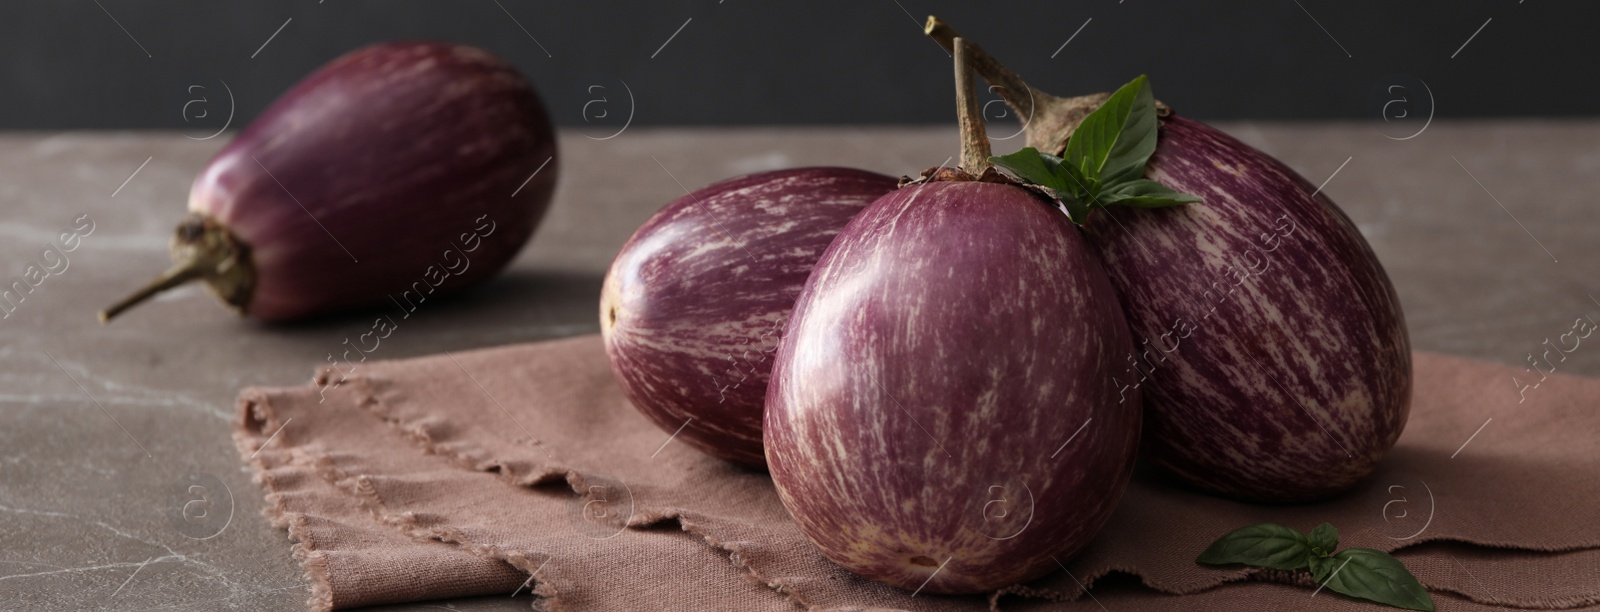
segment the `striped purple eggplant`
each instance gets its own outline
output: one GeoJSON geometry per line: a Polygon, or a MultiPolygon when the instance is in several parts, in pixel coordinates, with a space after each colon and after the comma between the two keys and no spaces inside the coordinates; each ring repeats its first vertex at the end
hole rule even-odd
{"type": "Polygon", "coordinates": [[[801,294],[778,352],[767,397],[765,440],[768,465],[782,501],[804,534],[831,560],[864,577],[922,593],[976,593],[1039,577],[1083,547],[1110,517],[1130,478],[1140,429],[1140,411],[1120,403],[1112,378],[1132,344],[1114,289],[1075,227],[1047,202],[1013,185],[967,181],[909,185],[876,201],[849,224],[824,254],[801,294]]]}
{"type": "Polygon", "coordinates": [[[841,228],[868,204],[897,187],[894,178],[860,170],[819,167],[759,173],[716,183],[669,203],[640,227],[618,253],[603,284],[600,326],[614,376],[633,404],[654,423],[706,454],[758,468],[764,466],[761,421],[772,357],[795,299],[816,262],[841,228]]]}
{"type": "Polygon", "coordinates": [[[1199,122],[1172,115],[1164,121],[1147,177],[1205,201],[1176,208],[1100,210],[1092,217],[1086,232],[1118,289],[1139,347],[1119,366],[1118,386],[1143,392],[1147,409],[1143,450],[1150,460],[1200,488],[1238,498],[1263,501],[1304,501],[1325,498],[1349,488],[1369,472],[1396,441],[1407,420],[1411,388],[1410,346],[1400,303],[1377,257],[1349,219],[1310,183],[1277,160],[1199,122]]]}
{"type": "MultiPolygon", "coordinates": [[[[1377,258],[1350,220],[1324,195],[1281,162],[1203,124],[1174,115],[1157,102],[1162,121],[1146,177],[1203,202],[1163,209],[1103,208],[1092,214],[1085,231],[1117,288],[1138,345],[1119,369],[1118,386],[1129,393],[1142,390],[1146,407],[1143,455],[1201,489],[1247,500],[1292,502],[1325,498],[1346,490],[1371,471],[1399,436],[1407,420],[1411,388],[1410,345],[1399,301],[1377,258]]],[[[1034,88],[970,43],[976,69],[1024,123],[1029,147],[1059,155],[1079,122],[1106,99],[1106,93],[1062,99],[1034,88]]],[[[948,50],[959,35],[947,24],[930,16],[925,32],[948,50]]]]}
{"type": "Polygon", "coordinates": [[[545,109],[533,86],[506,62],[482,50],[457,44],[407,42],[372,45],[342,56],[305,78],[281,97],[206,165],[191,187],[188,217],[180,223],[170,245],[175,266],[154,282],[100,314],[103,320],[161,291],[194,280],[203,281],[227,306],[259,320],[278,321],[400,300],[412,307],[435,294],[457,290],[489,277],[506,265],[528,240],[549,205],[557,175],[555,136],[545,109]]]}

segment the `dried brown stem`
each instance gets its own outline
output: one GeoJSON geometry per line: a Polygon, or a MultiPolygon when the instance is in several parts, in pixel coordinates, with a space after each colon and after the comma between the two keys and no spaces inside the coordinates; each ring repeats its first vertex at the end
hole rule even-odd
{"type": "MultiPolygon", "coordinates": [[[[967,40],[968,54],[968,65],[992,85],[991,89],[1013,108],[1024,122],[1029,121],[1040,102],[1048,105],[1060,99],[1032,88],[1016,74],[1002,65],[974,42],[967,40]]],[[[931,15],[925,24],[925,33],[949,52],[954,53],[955,40],[961,37],[946,23],[931,15]]]]}
{"type": "Polygon", "coordinates": [[[249,302],[255,284],[255,273],[250,261],[249,249],[216,220],[200,213],[191,213],[177,227],[170,245],[173,267],[137,290],[99,313],[100,322],[106,323],[122,312],[162,292],[195,280],[204,281],[210,290],[226,304],[242,312],[249,302]]]}
{"type": "Polygon", "coordinates": [[[215,267],[210,262],[200,261],[186,261],[179,263],[136,291],[101,311],[98,316],[101,323],[106,323],[124,311],[162,292],[206,276],[209,268],[215,267]]]}
{"type": "Polygon", "coordinates": [[[956,38],[953,44],[953,53],[958,117],[961,136],[960,159],[960,169],[975,177],[980,175],[990,165],[988,161],[991,151],[982,116],[974,90],[973,73],[969,63],[971,59],[970,48],[964,39],[956,38]]]}
{"type": "MultiPolygon", "coordinates": [[[[958,40],[965,40],[970,67],[991,84],[991,88],[1017,115],[1024,125],[1026,144],[1040,151],[1060,155],[1064,150],[1067,139],[1087,115],[1101,105],[1110,94],[1100,93],[1070,98],[1062,98],[1041,91],[1029,85],[1018,75],[1001,64],[976,44],[964,39],[947,24],[936,17],[930,15],[925,26],[925,33],[953,54],[958,40]]],[[[1165,116],[1171,113],[1170,108],[1157,101],[1158,115],[1165,116]]]]}

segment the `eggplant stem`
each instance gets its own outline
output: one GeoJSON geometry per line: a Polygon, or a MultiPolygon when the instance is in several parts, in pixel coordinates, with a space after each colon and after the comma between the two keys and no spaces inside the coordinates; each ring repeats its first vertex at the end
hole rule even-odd
{"type": "Polygon", "coordinates": [[[974,177],[981,175],[990,165],[991,148],[974,90],[973,72],[969,64],[971,57],[965,39],[955,38],[953,45],[954,68],[959,125],[961,134],[960,169],[974,177]]]}
{"type": "Polygon", "coordinates": [[[216,263],[196,259],[177,264],[133,293],[98,313],[98,317],[101,323],[107,323],[122,312],[162,292],[204,277],[215,268],[216,263]]]}
{"type": "Polygon", "coordinates": [[[162,292],[195,280],[202,280],[220,300],[242,313],[248,304],[254,289],[255,275],[251,260],[251,250],[218,221],[202,213],[190,213],[177,225],[169,248],[174,265],[155,279],[99,313],[99,321],[106,323],[124,311],[162,292]]]}
{"type": "MultiPolygon", "coordinates": [[[[961,36],[946,23],[934,16],[930,16],[925,24],[924,33],[954,55],[957,40],[963,40],[967,49],[968,65],[991,85],[990,89],[998,95],[1023,123],[1026,145],[1043,152],[1059,155],[1064,152],[1066,141],[1086,116],[1097,108],[1109,97],[1109,93],[1099,93],[1069,98],[1058,97],[1032,87],[1018,75],[1003,65],[976,44],[961,36]]],[[[1158,116],[1166,117],[1172,113],[1171,108],[1156,100],[1158,116]]]]}
{"type": "MultiPolygon", "coordinates": [[[[1049,106],[1059,101],[1058,97],[1033,89],[1018,75],[1001,64],[978,45],[969,39],[964,43],[967,48],[968,65],[994,87],[990,89],[1001,97],[1004,102],[1014,110],[1021,121],[1028,123],[1039,106],[1049,106]]],[[[955,54],[956,40],[962,37],[947,24],[935,16],[929,16],[925,25],[925,34],[932,38],[948,52],[955,54]]]]}

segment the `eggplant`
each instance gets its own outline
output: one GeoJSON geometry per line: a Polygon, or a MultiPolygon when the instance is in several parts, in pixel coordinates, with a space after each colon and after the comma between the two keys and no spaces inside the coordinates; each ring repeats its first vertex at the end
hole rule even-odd
{"type": "MultiPolygon", "coordinates": [[[[1184,481],[1209,492],[1249,501],[1298,502],[1326,499],[1352,487],[1373,470],[1400,435],[1408,418],[1412,383],[1411,350],[1401,304],[1379,260],[1352,222],[1326,195],[1281,162],[1217,130],[1165,110],[1146,177],[1204,200],[1176,208],[1095,210],[1084,230],[1115,285],[1139,347],[1127,356],[1116,377],[1121,389],[1143,391],[1146,413],[1142,455],[1184,481]]],[[[1027,124],[1028,145],[1059,155],[1077,122],[1106,98],[1104,94],[1061,99],[1041,92],[979,50],[975,66],[1027,124]]],[[[927,32],[949,48],[957,34],[932,17],[927,32]]]]}
{"type": "Polygon", "coordinates": [[[841,228],[868,204],[897,187],[897,178],[849,168],[811,167],[752,174],[707,186],[669,203],[644,223],[623,246],[606,275],[600,305],[601,330],[613,375],[633,405],[651,421],[703,453],[758,469],[764,467],[761,422],[772,356],[797,295],[816,262],[841,228]]]}
{"type": "Polygon", "coordinates": [[[960,47],[955,52],[963,134],[962,170],[942,169],[876,201],[848,224],[824,253],[800,294],[774,362],[765,415],[766,458],[781,501],[803,533],[827,558],[862,576],[919,593],[973,593],[991,590],[1042,576],[1088,543],[1112,514],[1131,475],[1140,428],[1137,393],[1123,405],[1111,378],[1132,341],[1110,281],[1074,226],[1047,201],[1025,188],[990,181],[986,145],[960,47]]]}
{"type": "Polygon", "coordinates": [[[1375,254],[1349,218],[1309,182],[1278,161],[1202,123],[1174,115],[1165,119],[1148,171],[1151,179],[1189,193],[1204,194],[1205,202],[1177,208],[1100,211],[1087,227],[1089,240],[1106,264],[1140,346],[1117,379],[1123,384],[1142,388],[1148,412],[1143,453],[1153,462],[1201,489],[1244,500],[1279,502],[1315,501],[1347,491],[1372,471],[1401,434],[1409,414],[1413,363],[1401,304],[1375,254]]]}
{"type": "Polygon", "coordinates": [[[480,49],[446,42],[397,42],[369,46],[344,55],[305,78],[277,100],[208,163],[192,185],[186,215],[170,242],[174,266],[159,278],[101,313],[102,322],[161,291],[195,280],[203,281],[226,306],[263,321],[282,321],[398,300],[414,306],[436,293],[449,293],[486,279],[505,266],[528,240],[548,207],[558,175],[555,136],[546,110],[533,86],[508,63],[480,49]]]}

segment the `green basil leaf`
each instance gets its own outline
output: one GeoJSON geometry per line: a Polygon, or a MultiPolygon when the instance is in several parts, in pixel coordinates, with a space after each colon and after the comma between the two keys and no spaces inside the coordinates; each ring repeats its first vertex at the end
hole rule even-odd
{"type": "Polygon", "coordinates": [[[1115,92],[1083,120],[1067,142],[1064,159],[1027,147],[1008,155],[990,157],[988,161],[1023,182],[1043,187],[1045,192],[1055,194],[1063,209],[1075,223],[1083,224],[1091,208],[1112,205],[1153,208],[1174,206],[1201,201],[1197,197],[1177,192],[1143,177],[1148,160],[1157,146],[1158,118],[1147,76],[1141,76],[1115,92]]]}
{"type": "Polygon", "coordinates": [[[1103,190],[1099,195],[1098,201],[1101,206],[1118,205],[1148,208],[1174,206],[1201,201],[1199,198],[1172,190],[1157,182],[1146,179],[1137,179],[1112,185],[1103,190]]]}
{"type": "Polygon", "coordinates": [[[1292,528],[1272,523],[1263,523],[1242,528],[1229,533],[1218,539],[1199,555],[1197,562],[1207,564],[1225,564],[1240,563],[1252,566],[1284,570],[1294,570],[1307,568],[1310,549],[1307,537],[1292,528]]]}
{"type": "Polygon", "coordinates": [[[1308,539],[1313,552],[1318,556],[1325,557],[1333,555],[1338,546],[1338,532],[1331,524],[1324,522],[1313,529],[1310,533],[1308,539]]]}
{"type": "Polygon", "coordinates": [[[1100,206],[1099,195],[1101,184],[1095,178],[1083,176],[1077,168],[1069,164],[1062,163],[1060,167],[1064,174],[1068,187],[1067,191],[1073,194],[1087,206],[1100,206]]]}
{"type": "Polygon", "coordinates": [[[1068,190],[1072,188],[1062,167],[1061,159],[1052,155],[1043,154],[1032,147],[1026,147],[1016,152],[1003,156],[991,156],[988,162],[1027,182],[1056,190],[1068,190]]]}
{"type": "Polygon", "coordinates": [[[1324,583],[1327,589],[1352,597],[1369,600],[1405,609],[1433,612],[1434,605],[1429,594],[1409,571],[1397,559],[1382,551],[1364,548],[1352,548],[1338,552],[1330,560],[1335,562],[1334,569],[1324,583]]]}
{"type": "Polygon", "coordinates": [[[1313,578],[1319,584],[1327,580],[1337,568],[1340,562],[1336,561],[1331,557],[1320,556],[1315,554],[1311,554],[1308,559],[1313,578]]]}
{"type": "Polygon", "coordinates": [[[1083,201],[1072,192],[1068,191],[1052,189],[1052,193],[1059,203],[1062,211],[1076,224],[1080,225],[1086,222],[1091,206],[1083,201]]]}
{"type": "Polygon", "coordinates": [[[1068,140],[1065,157],[1068,163],[1080,170],[1080,174],[1104,184],[1142,178],[1147,160],[1155,152],[1158,124],[1153,96],[1146,76],[1142,75],[1112,94],[1102,105],[1085,117],[1068,140]]]}

